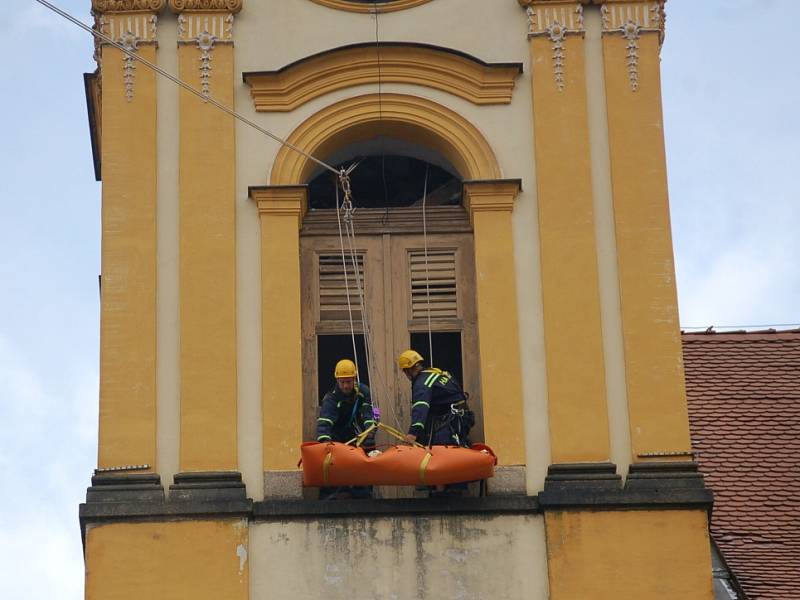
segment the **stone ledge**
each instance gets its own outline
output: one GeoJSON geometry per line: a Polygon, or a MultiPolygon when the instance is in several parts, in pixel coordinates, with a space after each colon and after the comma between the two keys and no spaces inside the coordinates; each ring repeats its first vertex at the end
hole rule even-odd
{"type": "Polygon", "coordinates": [[[258,520],[269,520],[277,518],[352,517],[374,516],[372,517],[429,514],[505,514],[538,513],[539,509],[536,497],[518,495],[474,498],[447,497],[368,500],[347,500],[325,501],[305,500],[283,501],[270,500],[253,503],[253,519],[258,520]]]}
{"type": "Polygon", "coordinates": [[[253,500],[186,501],[170,502],[122,502],[84,503],[79,505],[79,518],[82,524],[110,521],[143,520],[153,520],[207,517],[222,517],[239,516],[248,517],[252,514],[253,500]]]}
{"type": "Polygon", "coordinates": [[[710,510],[713,504],[713,494],[708,488],[701,489],[679,489],[667,491],[641,490],[596,490],[590,489],[558,490],[547,490],[539,493],[538,500],[542,511],[571,509],[580,510],[665,510],[677,509],[698,510],[710,510]]]}
{"type": "Polygon", "coordinates": [[[91,487],[87,488],[86,497],[86,503],[128,503],[132,502],[139,503],[163,502],[165,498],[159,475],[155,473],[99,473],[91,477],[91,487]]]}
{"type": "Polygon", "coordinates": [[[185,502],[246,501],[247,497],[245,485],[242,480],[241,473],[233,471],[212,471],[208,472],[187,472],[179,473],[174,476],[174,483],[170,487],[170,502],[185,502]]]}
{"type": "Polygon", "coordinates": [[[702,475],[697,471],[697,464],[690,462],[655,462],[633,464],[630,468],[628,479],[623,487],[621,478],[616,472],[616,467],[611,463],[585,463],[553,465],[549,467],[544,490],[537,495],[542,510],[588,509],[605,510],[640,510],[647,509],[658,510],[677,509],[710,510],[713,504],[713,493],[705,486],[702,475]]]}

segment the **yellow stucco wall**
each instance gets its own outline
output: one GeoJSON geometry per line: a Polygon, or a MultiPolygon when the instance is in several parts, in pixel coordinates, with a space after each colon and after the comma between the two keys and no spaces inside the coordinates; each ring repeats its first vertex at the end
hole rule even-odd
{"type": "Polygon", "coordinates": [[[511,233],[511,217],[514,201],[520,187],[517,182],[475,182],[464,185],[465,203],[473,222],[480,365],[481,363],[481,392],[484,420],[485,441],[496,450],[499,465],[525,465],[525,439],[522,419],[523,409],[517,316],[514,252],[511,233]]]}
{"type": "Polygon", "coordinates": [[[551,600],[709,600],[713,598],[711,574],[710,544],[706,513],[702,511],[565,511],[546,513],[545,522],[551,600]]]}
{"type": "Polygon", "coordinates": [[[606,461],[610,455],[603,349],[592,189],[592,169],[589,145],[584,40],[582,36],[570,35],[564,40],[565,68],[563,89],[559,89],[554,77],[553,41],[543,36],[531,39],[533,104],[540,234],[551,452],[553,462],[606,461]]]}
{"type": "Polygon", "coordinates": [[[302,436],[302,375],[299,234],[300,219],[306,200],[306,189],[300,186],[253,189],[251,196],[257,203],[261,228],[262,350],[262,392],[263,462],[264,470],[287,471],[296,470],[302,436]]]}
{"type": "MultiPolygon", "coordinates": [[[[129,101],[123,74],[123,53],[115,48],[102,48],[103,69],[102,152],[103,178],[102,201],[100,392],[98,463],[100,467],[147,464],[155,470],[156,448],[156,218],[156,123],[155,74],[147,69],[136,68],[129,101]]],[[[155,60],[155,45],[142,45],[139,50],[140,56],[151,61],[155,60]]]]}
{"type": "Polygon", "coordinates": [[[247,600],[249,592],[248,529],[246,520],[231,519],[216,521],[194,521],[110,524],[91,527],[87,532],[85,550],[86,578],[86,600],[141,600],[147,598],[157,598],[161,600],[247,600]]]}
{"type": "Polygon", "coordinates": [[[661,98],[658,33],[642,33],[638,43],[638,89],[632,89],[629,72],[622,66],[627,64],[628,41],[619,34],[606,34],[603,39],[611,171],[614,202],[620,293],[632,453],[635,460],[648,453],[688,452],[690,447],[669,212],[661,98]]]}
{"type": "MultiPolygon", "coordinates": [[[[180,305],[181,417],[180,465],[182,470],[235,470],[237,466],[237,413],[235,277],[235,147],[233,118],[188,92],[180,91],[180,305]]],[[[233,105],[233,45],[217,43],[210,53],[211,73],[209,87],[215,99],[228,106],[233,105]]],[[[179,45],[180,75],[199,89],[201,53],[196,44],[179,45]]]]}

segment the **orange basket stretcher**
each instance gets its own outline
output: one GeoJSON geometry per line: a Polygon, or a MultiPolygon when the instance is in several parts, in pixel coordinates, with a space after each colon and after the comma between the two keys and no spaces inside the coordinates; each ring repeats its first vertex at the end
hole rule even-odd
{"type": "MultiPolygon", "coordinates": [[[[483,444],[474,444],[469,448],[450,446],[438,446],[426,447],[419,444],[392,446],[377,456],[369,457],[359,445],[371,428],[354,440],[357,444],[334,442],[304,442],[301,447],[304,486],[334,487],[339,486],[396,485],[439,485],[486,479],[492,477],[497,459],[490,447],[483,444]]],[[[401,437],[398,431],[380,423],[378,427],[401,437]]]]}

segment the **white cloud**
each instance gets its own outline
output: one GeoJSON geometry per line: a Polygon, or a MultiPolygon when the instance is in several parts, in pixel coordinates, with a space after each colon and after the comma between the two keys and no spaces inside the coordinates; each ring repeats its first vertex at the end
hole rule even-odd
{"type": "Polygon", "coordinates": [[[36,371],[4,336],[0,333],[0,437],[3,441],[0,451],[0,466],[8,486],[0,497],[0,562],[13,577],[0,578],[0,598],[55,598],[74,600],[82,599],[83,577],[81,542],[77,514],[78,503],[82,501],[95,462],[97,431],[97,374],[95,370],[70,364],[42,373],[36,371]]]}

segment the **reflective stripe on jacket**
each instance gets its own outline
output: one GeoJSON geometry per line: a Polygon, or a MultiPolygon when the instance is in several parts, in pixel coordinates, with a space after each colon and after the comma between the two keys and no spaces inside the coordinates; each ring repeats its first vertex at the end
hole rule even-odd
{"type": "MultiPolygon", "coordinates": [[[[317,441],[328,441],[347,442],[371,425],[375,423],[369,388],[363,384],[357,384],[353,394],[347,396],[336,386],[323,397],[317,421],[316,436],[317,441]]],[[[370,446],[374,445],[374,435],[370,435],[363,445],[370,446]]]]}

